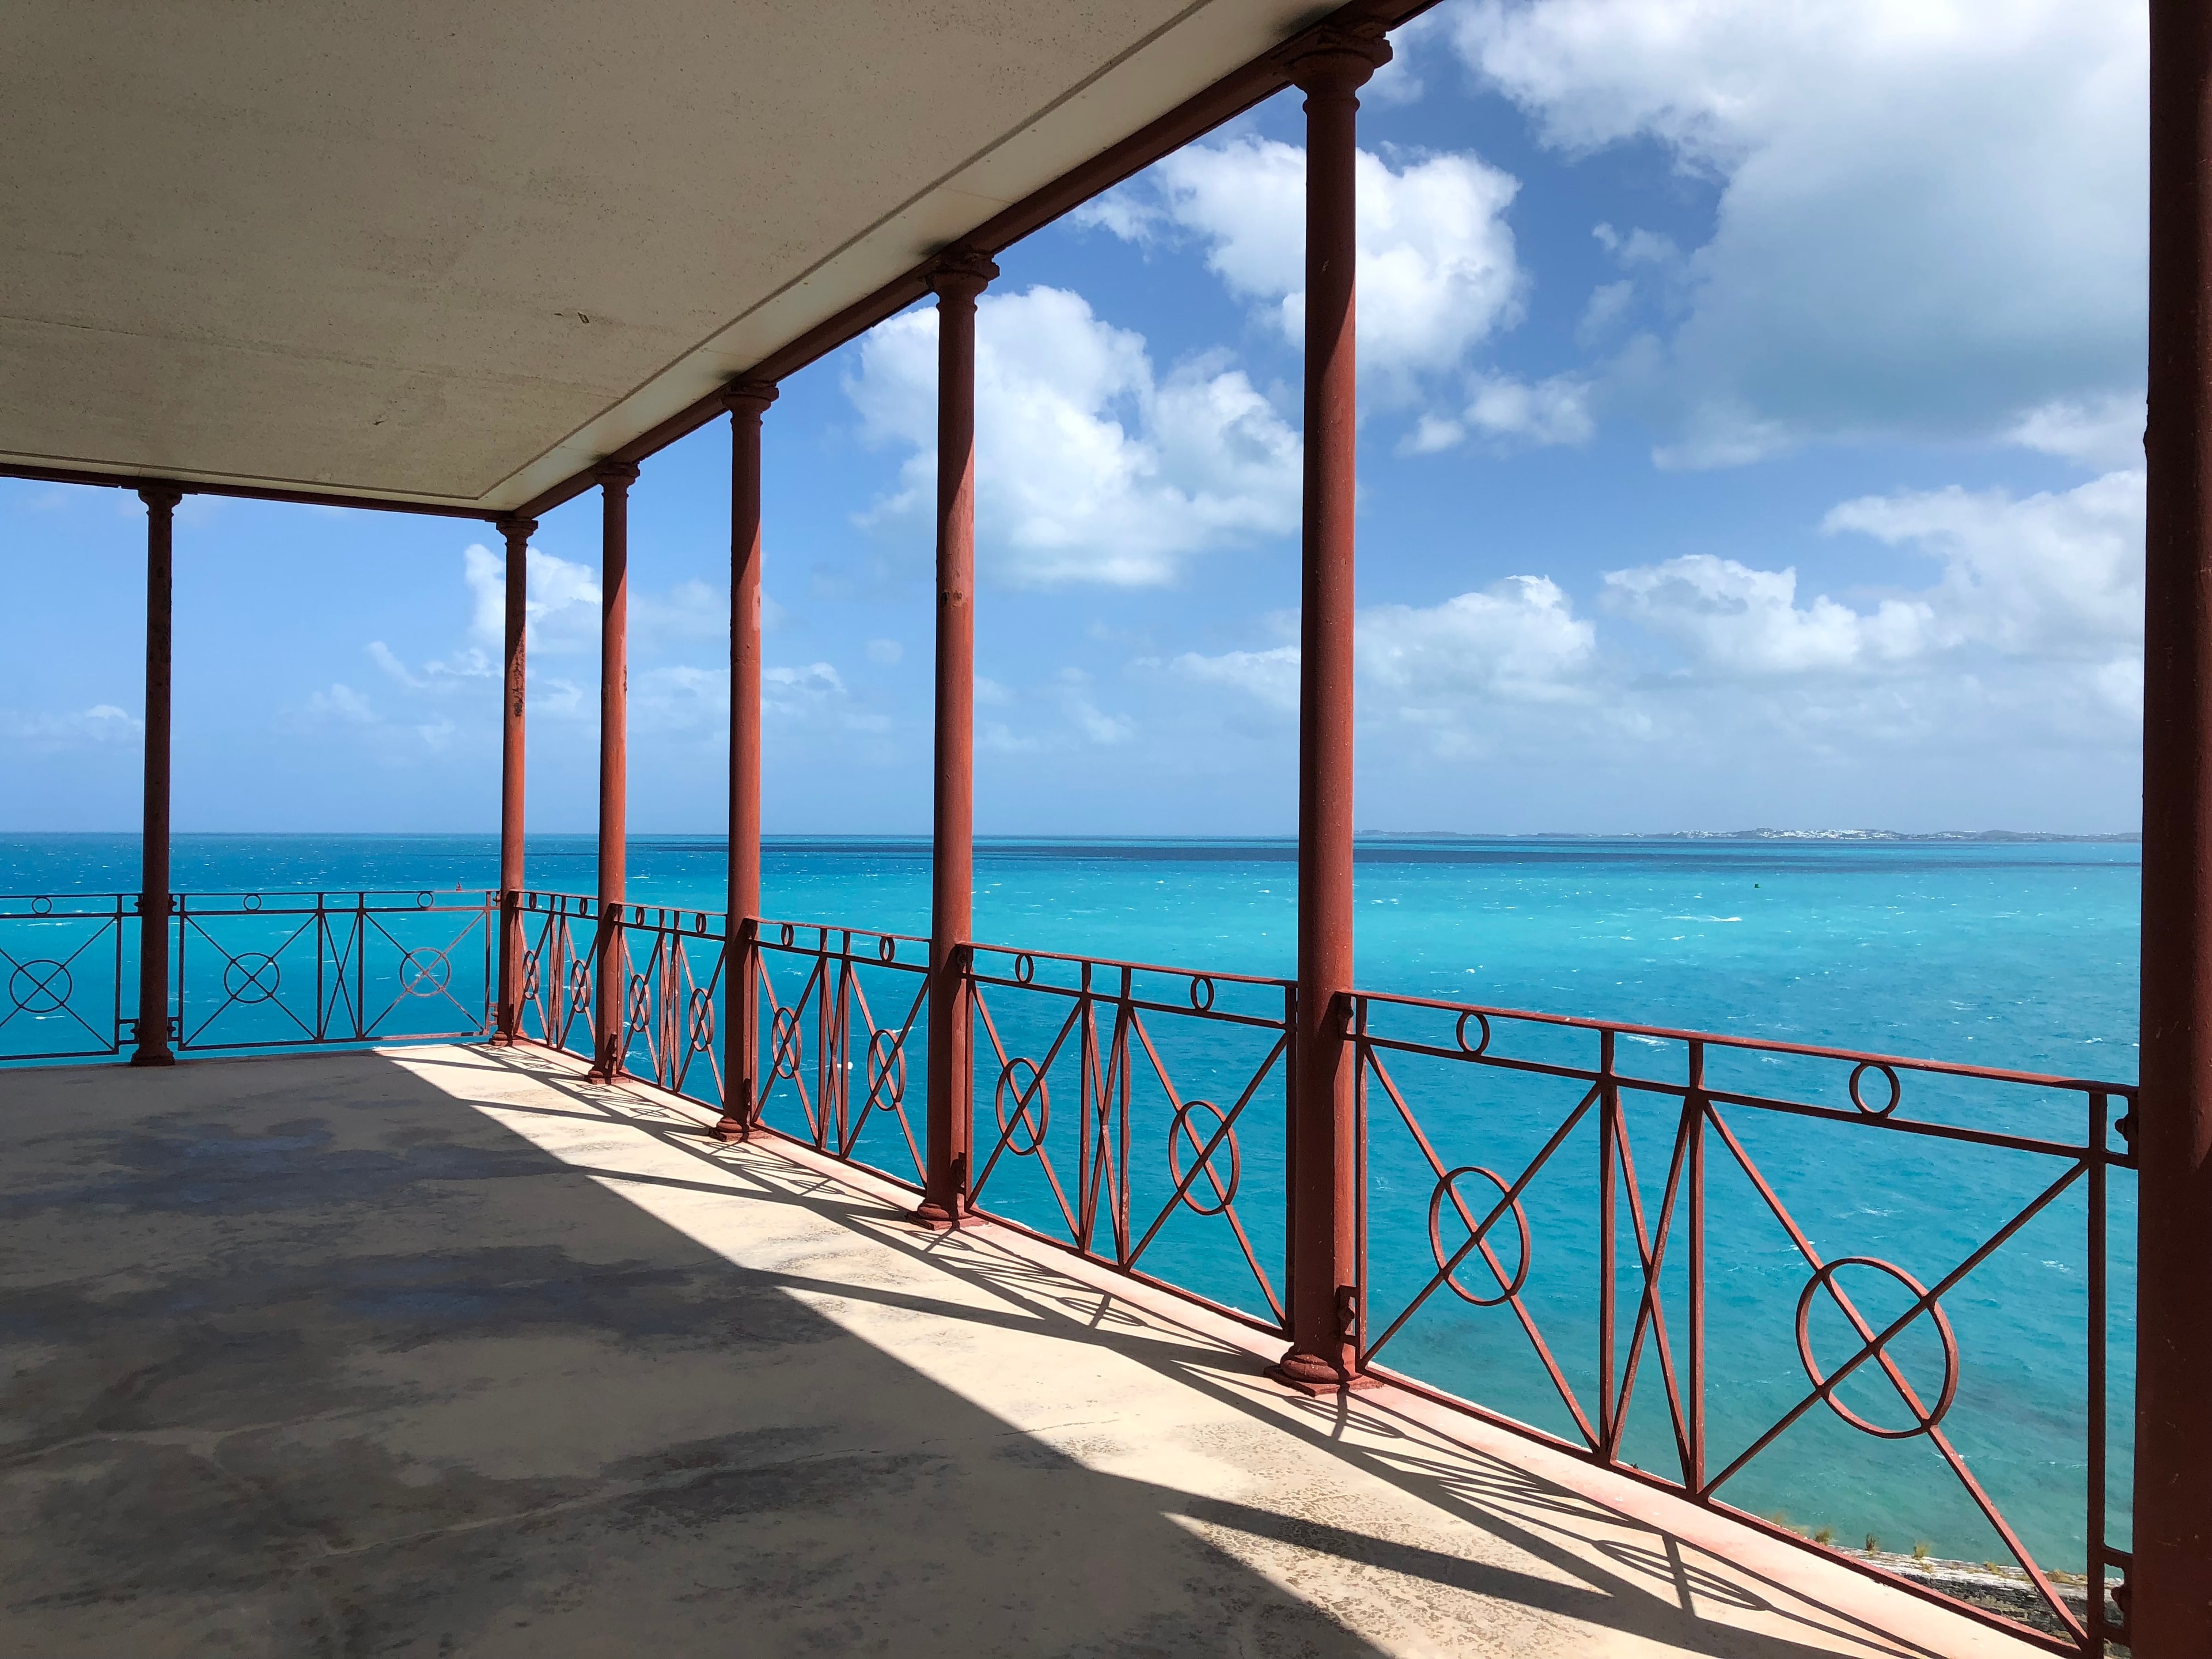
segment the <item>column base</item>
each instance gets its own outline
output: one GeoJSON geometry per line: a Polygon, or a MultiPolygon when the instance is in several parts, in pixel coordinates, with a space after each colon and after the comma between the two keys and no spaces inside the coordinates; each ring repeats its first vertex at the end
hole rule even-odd
{"type": "Polygon", "coordinates": [[[916,1224],[927,1230],[936,1231],[957,1231],[962,1224],[962,1217],[933,1200],[926,1199],[910,1214],[909,1218],[916,1224]]]}
{"type": "Polygon", "coordinates": [[[595,1064],[587,1070],[585,1079],[587,1084],[611,1085],[621,1080],[627,1073],[622,1066],[605,1067],[595,1064]]]}
{"type": "Polygon", "coordinates": [[[1265,1374],[1271,1379],[1312,1397],[1370,1390],[1381,1386],[1381,1380],[1362,1371],[1351,1370],[1322,1358],[1294,1347],[1279,1360],[1267,1368],[1265,1374]]]}
{"type": "Polygon", "coordinates": [[[740,1144],[749,1141],[752,1127],[744,1121],[726,1115],[714,1125],[709,1132],[711,1138],[726,1144],[740,1144]]]}
{"type": "Polygon", "coordinates": [[[134,1067],[152,1067],[172,1066],[178,1063],[174,1053],[164,1048],[160,1050],[140,1050],[133,1054],[128,1063],[134,1067]]]}

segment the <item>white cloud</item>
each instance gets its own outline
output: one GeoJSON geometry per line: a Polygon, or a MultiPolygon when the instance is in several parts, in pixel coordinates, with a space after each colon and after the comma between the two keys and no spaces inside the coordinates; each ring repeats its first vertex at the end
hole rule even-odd
{"type": "Polygon", "coordinates": [[[2008,434],[2012,441],[2027,448],[2070,459],[2100,471],[2118,471],[2138,470],[2143,465],[2143,436],[2147,422],[2146,400],[2142,395],[2119,394],[2083,400],[2057,400],[2029,410],[2008,434]]]}
{"type": "Polygon", "coordinates": [[[1698,668],[1726,675],[1785,675],[1904,660],[1921,653],[1932,637],[1934,615],[1926,603],[1886,600],[1871,615],[1863,615],[1822,594],[1804,608],[1796,604],[1796,571],[1759,569],[1708,555],[1691,555],[1657,565],[1606,573],[1604,598],[1607,609],[1686,648],[1698,668]]]}
{"type": "MultiPolygon", "coordinates": [[[[1474,346],[1522,319],[1528,285],[1504,214],[1518,189],[1517,180],[1469,154],[1414,155],[1395,167],[1377,154],[1362,150],[1358,157],[1358,345],[1364,396],[1400,404],[1418,399],[1424,384],[1461,369],[1474,346]]],[[[1299,148],[1252,136],[1189,146],[1166,157],[1139,179],[1080,211],[1077,218],[1132,240],[1150,240],[1167,226],[1197,237],[1206,247],[1206,263],[1232,292],[1255,304],[1293,344],[1303,344],[1304,320],[1304,155],[1299,148]]]]}
{"type": "MultiPolygon", "coordinates": [[[[729,631],[730,602],[727,590],[694,578],[677,583],[664,594],[633,589],[628,619],[632,642],[656,644],[670,641],[727,641],[729,631]]],[[[768,628],[767,605],[763,605],[763,632],[768,628]]]]}
{"type": "Polygon", "coordinates": [[[2140,0],[1710,0],[1664,7],[1642,0],[1473,0],[1455,17],[1458,49],[1480,76],[1528,110],[1546,141],[1572,154],[1638,139],[1656,141],[1719,190],[1713,238],[1671,270],[1663,246],[1606,231],[1617,258],[1638,281],[1679,284],[1686,309],[1671,333],[1633,343],[1615,367],[1618,382],[1673,430],[1659,459],[1687,465],[1741,463],[1814,438],[1879,435],[2001,438],[2012,434],[2047,448],[2058,422],[2035,411],[2127,397],[2141,386],[2144,331],[2146,23],[2140,0]]]}
{"type": "Polygon", "coordinates": [[[472,544],[464,550],[464,580],[471,597],[471,635],[495,647],[504,641],[504,557],[480,544],[472,544]]]}
{"type": "MultiPolygon", "coordinates": [[[[1801,592],[1798,573],[1700,554],[1607,573],[1600,598],[1606,627],[1577,616],[1571,598],[1552,580],[1524,575],[1430,606],[1376,605],[1357,622],[1362,732],[1403,769],[1434,757],[1512,754],[1533,768],[1589,763],[1645,777],[1657,743],[1692,767],[1740,765],[1745,755],[1872,763],[1983,766],[1992,755],[2089,754],[2107,772],[2130,751],[2142,711],[2142,474],[2124,471],[2063,490],[2014,497],[2000,491],[1910,491],[1844,501],[1821,520],[1829,534],[1869,536],[1927,560],[1931,579],[1911,590],[1856,600],[1801,592]],[[1666,672],[1649,672],[1656,647],[1666,672]]],[[[1285,647],[1179,656],[1165,665],[1183,683],[1230,688],[1280,717],[1297,711],[1298,650],[1285,647]]],[[[2119,799],[2097,821],[2124,824],[2131,809],[2119,799]]]]}
{"type": "Polygon", "coordinates": [[[447,658],[426,661],[419,673],[409,668],[383,641],[371,641],[365,649],[372,660],[388,677],[410,690],[447,693],[464,689],[477,690],[478,683],[496,678],[494,659],[480,648],[469,647],[447,658]]]}
{"type": "Polygon", "coordinates": [[[974,685],[977,707],[1004,711],[1004,717],[978,720],[977,740],[986,750],[1028,755],[1126,745],[1138,737],[1139,724],[1130,716],[1102,708],[1091,676],[1082,669],[1066,665],[1040,684],[1018,690],[978,675],[974,685]]]}
{"type": "Polygon", "coordinates": [[[343,683],[334,683],[325,690],[318,690],[310,696],[306,711],[310,720],[335,720],[355,726],[372,726],[380,723],[380,717],[368,700],[343,683]]]}
{"type": "Polygon", "coordinates": [[[1480,592],[1465,592],[1431,607],[1384,605],[1361,611],[1356,626],[1359,670],[1367,681],[1408,708],[1433,702],[1468,700],[1554,702],[1583,696],[1596,647],[1594,625],[1574,617],[1567,594],[1547,578],[1524,575],[1508,578],[1480,592]]]}
{"type": "MultiPolygon", "coordinates": [[[[890,730],[890,720],[862,706],[852,695],[837,669],[826,660],[804,665],[763,668],[762,705],[764,719],[794,724],[825,723],[848,732],[874,734],[890,730]]],[[[726,710],[726,679],[724,676],[724,706],[726,710]]]]}
{"type": "Polygon", "coordinates": [[[1294,645],[1257,651],[1237,650],[1212,656],[1189,652],[1174,658],[1169,665],[1182,675],[1204,684],[1231,687],[1279,712],[1295,713],[1298,706],[1301,651],[1294,645]]]}
{"type": "Polygon", "coordinates": [[[47,754],[121,744],[136,745],[143,739],[143,720],[115,704],[99,703],[81,711],[65,712],[0,709],[0,737],[12,746],[33,754],[47,754]]]}
{"type": "Polygon", "coordinates": [[[2109,690],[2132,673],[2139,683],[2142,610],[2143,475],[2118,471],[2068,490],[2015,499],[2003,492],[1948,489],[1859,498],[1832,508],[1821,526],[1830,533],[1856,532],[1917,552],[1941,565],[1938,581],[1922,591],[1856,610],[1824,594],[1800,605],[1795,569],[1765,570],[1703,554],[1607,574],[1606,608],[1683,649],[1693,672],[1718,677],[1933,672],[1936,659],[1977,650],[2033,665],[2093,664],[2106,701],[2121,708],[2109,690]]]}
{"type": "MultiPolygon", "coordinates": [[[[977,370],[979,547],[988,570],[1014,585],[1039,586],[1086,581],[1133,586],[1171,581],[1185,559],[1211,549],[1297,530],[1300,483],[1299,441],[1242,373],[1202,359],[1157,380],[1141,337],[1100,321],[1079,295],[1041,286],[1019,295],[988,295],[979,303],[977,370]]],[[[870,440],[912,447],[901,490],[879,513],[921,512],[935,490],[936,311],[926,307],[890,320],[867,335],[847,388],[870,440]]]]}
{"type": "Polygon", "coordinates": [[[2101,659],[2140,649],[2143,614],[2144,474],[2119,471],[2066,491],[2039,493],[2017,501],[2000,490],[1971,492],[1957,488],[1863,498],[1838,505],[1823,521],[1830,532],[1858,532],[1942,561],[1943,580],[1928,593],[1945,642],[1970,642],[2044,660],[2101,659]]]}
{"type": "Polygon", "coordinates": [[[902,659],[903,647],[899,641],[885,637],[868,640],[865,647],[865,653],[868,660],[878,665],[888,666],[896,665],[902,659]]]}
{"type": "Polygon", "coordinates": [[[1054,690],[1063,715],[1070,727],[1091,745],[1114,746],[1127,743],[1138,734],[1135,722],[1126,715],[1109,714],[1100,708],[1091,691],[1090,676],[1073,666],[1061,669],[1056,677],[1054,690]]]}
{"type": "MultiPolygon", "coordinates": [[[[1596,641],[1594,625],[1574,616],[1568,595],[1548,578],[1519,575],[1425,608],[1396,604],[1371,606],[1358,614],[1356,654],[1363,714],[1431,726],[1478,708],[1504,704],[1555,705],[1587,700],[1593,684],[1596,641]]],[[[1301,652],[1296,645],[1215,654],[1182,653],[1165,665],[1181,679],[1232,689],[1279,713],[1295,713],[1298,704],[1301,652]]]]}
{"type": "MultiPolygon", "coordinates": [[[[563,653],[597,649],[601,592],[597,574],[587,566],[565,560],[532,546],[528,550],[528,594],[526,610],[529,648],[533,656],[540,653],[563,653]]],[[[464,550],[464,580],[471,595],[470,637],[489,650],[496,653],[504,641],[505,556],[478,543],[464,550]]],[[[640,601],[633,596],[633,612],[640,601]]]]}

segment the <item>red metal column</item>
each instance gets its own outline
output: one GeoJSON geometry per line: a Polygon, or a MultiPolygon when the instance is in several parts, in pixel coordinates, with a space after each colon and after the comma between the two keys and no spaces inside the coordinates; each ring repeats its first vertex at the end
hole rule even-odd
{"type": "Polygon", "coordinates": [[[971,933],[973,805],[972,773],[974,655],[975,327],[977,299],[999,269],[981,256],[957,249],[941,258],[932,282],[939,298],[939,451],[932,924],[928,1024],[926,1190],[915,1219],[938,1230],[957,1226],[968,1210],[972,1131],[972,1075],[966,974],[971,933]]]}
{"type": "Polygon", "coordinates": [[[622,1074],[626,1042],[628,975],[622,923],[625,896],[626,738],[627,501],[629,488],[639,475],[635,465],[609,462],[593,471],[603,494],[602,636],[597,895],[599,927],[594,946],[594,1060],[587,1077],[605,1083],[622,1074]]]}
{"type": "Polygon", "coordinates": [[[173,514],[182,493],[168,486],[150,486],[138,491],[148,510],[146,642],[140,949],[140,991],[133,1066],[169,1066],[175,1062],[168,1041],[168,963],[170,878],[173,514]]]}
{"type": "Polygon", "coordinates": [[[732,416],[730,727],[726,940],[725,955],[723,1111],[714,1133],[722,1140],[744,1139],[757,1119],[758,1047],[756,933],[760,911],[762,474],[761,443],[763,413],[778,394],[773,382],[741,381],[728,387],[725,398],[732,416]]]}
{"type": "Polygon", "coordinates": [[[495,1044],[512,1044],[520,1037],[522,996],[522,961],[526,951],[520,900],[524,879],[526,605],[528,541],[537,526],[535,520],[507,517],[498,521],[506,544],[501,823],[499,977],[495,1044]]]}
{"type": "Polygon", "coordinates": [[[1279,1379],[1314,1391],[1348,1386],[1359,1370],[1352,1318],[1357,1275],[1355,1081],[1345,1024],[1353,971],[1354,495],[1356,469],[1355,239],[1357,90],[1390,55],[1387,42],[1328,31],[1291,69],[1307,98],[1306,308],[1301,678],[1297,1010],[1291,1088],[1291,1347],[1274,1371],[1279,1379]]]}
{"type": "Polygon", "coordinates": [[[2142,1091],[2132,1140],[2140,1162],[2139,1271],[2134,1522],[2130,1613],[2136,1659],[2198,1659],[2212,1651],[2212,13],[2197,0],[2152,0],[2150,30],[2150,232],[2141,1048],[2142,1091]]]}

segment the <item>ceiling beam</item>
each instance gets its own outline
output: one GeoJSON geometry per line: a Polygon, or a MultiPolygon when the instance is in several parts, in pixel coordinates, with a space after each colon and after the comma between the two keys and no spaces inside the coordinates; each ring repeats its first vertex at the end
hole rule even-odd
{"type": "Polygon", "coordinates": [[[0,477],[134,490],[150,488],[173,489],[185,494],[462,519],[493,522],[508,515],[500,510],[484,507],[418,502],[397,499],[185,480],[144,474],[97,471],[0,463],[0,477]]]}

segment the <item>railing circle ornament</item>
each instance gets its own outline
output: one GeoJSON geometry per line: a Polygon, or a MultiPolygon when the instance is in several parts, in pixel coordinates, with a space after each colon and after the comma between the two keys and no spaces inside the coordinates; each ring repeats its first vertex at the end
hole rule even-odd
{"type": "Polygon", "coordinates": [[[1191,1006],[1200,1013],[1210,1012],[1213,1004],[1215,994],[1215,982],[1209,975],[1197,975],[1192,976],[1188,994],[1191,1006]]]}
{"type": "Polygon", "coordinates": [[[520,995],[525,1000],[535,999],[539,988],[539,957],[537,949],[525,951],[522,960],[522,972],[520,995]]]}
{"type": "Polygon", "coordinates": [[[878,1109],[896,1110],[902,1103],[907,1084],[907,1066],[902,1042],[897,1033],[880,1029],[871,1035],[866,1054],[869,1103],[878,1109]]]}
{"type": "Polygon", "coordinates": [[[650,983],[645,974],[636,973],[630,975],[628,986],[628,1028],[634,1032],[644,1032],[650,1024],[652,1004],[650,983]]]}
{"type": "Polygon", "coordinates": [[[446,951],[434,947],[421,946],[407,951],[399,960],[399,978],[403,995],[429,996],[444,992],[450,982],[453,969],[446,951]]]}
{"type": "Polygon", "coordinates": [[[426,890],[417,892],[416,897],[416,908],[426,910],[433,908],[434,898],[432,893],[426,890]]]}
{"type": "Polygon", "coordinates": [[[250,1005],[269,1002],[276,995],[281,983],[281,968],[272,957],[264,953],[247,952],[231,958],[224,967],[223,980],[226,993],[233,1001],[250,1005]]]}
{"type": "Polygon", "coordinates": [[[589,969],[582,957],[577,957],[570,963],[568,973],[568,1000],[571,1014],[580,1014],[587,1009],[591,1001],[592,991],[589,969]]]}
{"type": "Polygon", "coordinates": [[[1480,1056],[1486,1053],[1492,1041],[1492,1030],[1486,1015],[1476,1011],[1468,1011],[1459,1015],[1455,1033],[1456,1045],[1462,1054],[1471,1056],[1480,1056]],[[1467,1030],[1468,1019],[1478,1021],[1480,1030],[1480,1040],[1471,1045],[1468,1042],[1467,1030]]]}
{"type": "Polygon", "coordinates": [[[1203,1139],[1190,1121],[1192,1112],[1201,1109],[1212,1115],[1216,1125],[1215,1134],[1226,1128],[1226,1116],[1215,1103],[1200,1097],[1184,1103],[1178,1109],[1169,1133],[1168,1152],[1171,1175],[1181,1193],[1181,1202],[1200,1215],[1219,1215],[1228,1211],[1241,1182],[1241,1153],[1232,1129],[1223,1134],[1218,1144],[1208,1147],[1212,1136],[1203,1139]],[[1201,1175],[1213,1188],[1218,1201],[1211,1206],[1198,1202],[1192,1192],[1201,1175]],[[1230,1161],[1225,1180],[1216,1175],[1212,1164],[1224,1148],[1230,1161]],[[1187,1185],[1181,1163],[1182,1149],[1187,1144],[1194,1159],[1187,1185]]]}
{"type": "Polygon", "coordinates": [[[893,936],[884,935],[878,938],[878,954],[880,961],[888,963],[895,961],[896,954],[896,940],[893,936]]]}
{"type": "MultiPolygon", "coordinates": [[[[1871,1257],[1845,1256],[1826,1262],[1809,1278],[1799,1299],[1796,1326],[1798,1350],[1806,1374],[1832,1410],[1846,1423],[1875,1437],[1893,1440],[1908,1439],[1929,1432],[1940,1424],[1953,1405],[1960,1382],[1960,1357],[1954,1333],[1939,1302],[1929,1302],[1927,1288],[1908,1273],[1889,1262],[1871,1257]],[[1842,1296],[1834,1285],[1835,1275],[1844,1267],[1863,1267],[1890,1276],[1907,1288],[1932,1316],[1942,1344],[1944,1364],[1943,1385],[1933,1409],[1923,1411],[1916,1406],[1895,1376],[1889,1379],[1916,1423],[1911,1428],[1890,1429],[1871,1423],[1844,1404],[1820,1370],[1810,1346],[1809,1317],[1815,1292],[1825,1286],[1842,1307],[1842,1296]]],[[[1886,1342],[1865,1344],[1861,1352],[1873,1351],[1860,1369],[1880,1364],[1886,1342]]],[[[1916,1313],[1889,1340],[1901,1334],[1919,1316],[1916,1313]]]]}
{"type": "Polygon", "coordinates": [[[771,1017],[771,1064],[773,1075],[795,1080],[803,1058],[803,1038],[796,1011],[787,1008],[777,1008],[771,1017]]]}
{"type": "Polygon", "coordinates": [[[263,907],[263,896],[258,893],[243,895],[241,901],[241,908],[250,912],[258,912],[263,907]]]}
{"type": "Polygon", "coordinates": [[[1887,1117],[1895,1110],[1901,1100],[1901,1082],[1894,1067],[1879,1061],[1863,1061],[1855,1066],[1849,1081],[1849,1093],[1853,1104],[1863,1113],[1875,1118],[1887,1117]],[[1888,1097],[1887,1103],[1878,1107],[1869,1104],[1862,1091],[1863,1079],[1869,1072],[1878,1072],[1888,1084],[1888,1097]]]}
{"type": "Polygon", "coordinates": [[[715,1013],[714,1000],[703,987],[693,987],[687,1000],[690,1032],[688,1045],[692,1053],[705,1053],[711,1049],[714,1039],[715,1013]]]}
{"type": "Polygon", "coordinates": [[[52,908],[52,897],[40,896],[33,899],[30,907],[33,915],[43,916],[51,914],[52,908]]]}
{"type": "Polygon", "coordinates": [[[1014,977],[1018,983],[1026,986],[1033,982],[1035,973],[1035,963],[1033,956],[1028,953],[1018,953],[1014,958],[1013,968],[1014,977]]]}
{"type": "Polygon", "coordinates": [[[73,981],[66,964],[55,959],[38,958],[21,962],[9,978],[9,994],[15,1011],[37,1015],[64,1011],[73,990],[73,981]]]}
{"type": "Polygon", "coordinates": [[[793,944],[795,934],[793,924],[785,923],[780,926],[780,944],[784,946],[790,946],[793,944]]]}
{"type": "Polygon", "coordinates": [[[994,1111],[1006,1144],[1018,1156],[1033,1156],[1041,1151],[1049,1123],[1050,1099],[1048,1084],[1034,1061],[1018,1055],[1003,1066],[994,1093],[994,1111]],[[1013,1133],[1018,1124],[1029,1132],[1028,1145],[1018,1144],[1013,1133]],[[1010,1088],[1015,1096],[1015,1111],[1011,1121],[1005,1109],[1010,1088]],[[1018,1073],[1025,1068],[1030,1079],[1025,1087],[1018,1084],[1018,1073]],[[1037,1109],[1034,1118],[1030,1115],[1032,1104],[1037,1109]]]}
{"type": "MultiPolygon", "coordinates": [[[[1498,1276],[1502,1289],[1498,1296],[1486,1297],[1473,1293],[1446,1269],[1448,1257],[1441,1241],[1441,1211],[1448,1196],[1472,1231],[1475,1226],[1468,1209],[1456,1191],[1456,1184],[1462,1176],[1480,1176],[1496,1186],[1501,1196],[1510,1194],[1510,1186],[1491,1170],[1477,1166],[1464,1166],[1449,1171],[1437,1182],[1430,1204],[1429,1230],[1432,1255],[1439,1272],[1444,1273],[1444,1283],[1458,1296],[1474,1306],[1498,1306],[1516,1297],[1526,1282],[1533,1256],[1528,1222],[1517,1198],[1509,1206],[1519,1232],[1519,1265],[1510,1283],[1502,1278],[1494,1262],[1490,1263],[1494,1276],[1498,1276]]],[[[1480,1249],[1483,1233],[1477,1233],[1474,1249],[1480,1249]]]]}

